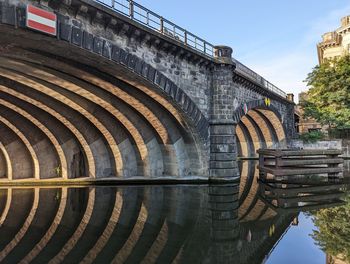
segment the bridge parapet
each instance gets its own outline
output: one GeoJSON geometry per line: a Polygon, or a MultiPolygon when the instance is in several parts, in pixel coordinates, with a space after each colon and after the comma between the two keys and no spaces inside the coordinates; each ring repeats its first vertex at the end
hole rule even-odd
{"type": "MultiPolygon", "coordinates": [[[[219,49],[214,45],[210,43],[181,27],[157,14],[132,0],[82,0],[88,2],[93,1],[101,4],[137,22],[174,40],[179,44],[191,48],[205,57],[214,60],[222,56],[217,53],[219,49]]],[[[287,94],[282,90],[236,59],[232,57],[233,62],[236,64],[236,72],[240,74],[266,89],[286,99],[287,94]]],[[[231,54],[232,56],[232,49],[231,54]]]]}
{"type": "Polygon", "coordinates": [[[132,0],[93,0],[93,1],[101,4],[137,22],[142,24],[151,29],[159,32],[166,36],[175,40],[182,44],[191,48],[210,58],[214,58],[214,45],[206,41],[192,33],[170,21],[157,14],[132,0]]]}

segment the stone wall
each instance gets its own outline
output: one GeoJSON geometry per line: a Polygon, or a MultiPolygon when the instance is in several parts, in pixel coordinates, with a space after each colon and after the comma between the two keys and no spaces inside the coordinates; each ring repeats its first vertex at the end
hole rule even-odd
{"type": "Polygon", "coordinates": [[[289,145],[291,148],[306,149],[342,149],[342,141],[340,140],[319,141],[312,143],[306,143],[301,140],[292,140],[289,145]]]}

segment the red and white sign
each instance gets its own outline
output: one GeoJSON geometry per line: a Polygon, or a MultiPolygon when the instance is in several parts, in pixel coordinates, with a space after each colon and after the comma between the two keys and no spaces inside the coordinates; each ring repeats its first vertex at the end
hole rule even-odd
{"type": "Polygon", "coordinates": [[[57,32],[57,16],[53,12],[49,12],[40,8],[36,7],[32,5],[27,5],[27,18],[26,23],[27,27],[41,32],[56,36],[57,32]]]}
{"type": "Polygon", "coordinates": [[[248,110],[249,111],[248,107],[246,103],[244,103],[243,108],[244,113],[247,114],[248,110]]]}

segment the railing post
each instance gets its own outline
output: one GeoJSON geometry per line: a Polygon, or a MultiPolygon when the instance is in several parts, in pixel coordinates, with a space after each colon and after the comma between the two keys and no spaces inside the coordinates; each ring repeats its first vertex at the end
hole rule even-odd
{"type": "Polygon", "coordinates": [[[204,40],[204,54],[206,54],[206,42],[204,40]]]}
{"type": "Polygon", "coordinates": [[[187,45],[187,31],[184,31],[184,44],[187,45]]]}
{"type": "Polygon", "coordinates": [[[164,22],[163,17],[160,17],[160,32],[163,33],[164,33],[164,22]]]}
{"type": "Polygon", "coordinates": [[[133,20],[134,16],[134,5],[133,0],[129,0],[129,15],[133,20]]]}

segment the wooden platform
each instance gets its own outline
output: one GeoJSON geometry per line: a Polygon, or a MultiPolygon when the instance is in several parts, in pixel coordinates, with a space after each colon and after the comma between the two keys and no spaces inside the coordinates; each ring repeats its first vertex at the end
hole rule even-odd
{"type": "Polygon", "coordinates": [[[270,174],[276,177],[298,175],[327,174],[328,176],[337,177],[342,173],[343,169],[341,165],[343,162],[343,158],[338,157],[342,154],[341,150],[334,149],[324,150],[314,149],[306,150],[284,149],[258,149],[259,159],[259,164],[260,176],[263,178],[270,174]]]}

